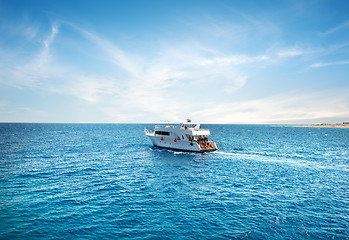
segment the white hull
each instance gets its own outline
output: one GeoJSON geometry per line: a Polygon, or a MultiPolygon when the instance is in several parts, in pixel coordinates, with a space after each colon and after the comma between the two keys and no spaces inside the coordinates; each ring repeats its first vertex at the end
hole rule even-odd
{"type": "Polygon", "coordinates": [[[150,139],[153,145],[157,147],[185,151],[202,152],[218,150],[215,142],[207,140],[206,136],[210,134],[209,130],[203,130],[205,129],[183,127],[165,126],[156,126],[154,133],[146,129],[146,134],[150,139]],[[201,137],[204,136],[206,140],[205,140],[201,137]]]}

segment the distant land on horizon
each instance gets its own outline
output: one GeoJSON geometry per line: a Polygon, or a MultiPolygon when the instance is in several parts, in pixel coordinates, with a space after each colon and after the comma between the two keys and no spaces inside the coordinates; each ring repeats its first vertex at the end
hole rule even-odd
{"type": "Polygon", "coordinates": [[[349,122],[344,122],[342,123],[338,123],[334,124],[326,123],[317,124],[303,125],[305,127],[321,127],[336,128],[349,128],[349,122]]]}
{"type": "MultiPolygon", "coordinates": [[[[202,124],[209,124],[228,125],[286,125],[300,127],[314,127],[335,128],[349,128],[349,122],[345,122],[341,123],[318,123],[304,124],[282,123],[199,123],[202,124]]],[[[182,124],[179,122],[146,122],[142,123],[128,122],[0,122],[0,124],[182,124]]],[[[195,122],[191,124],[196,124],[199,122],[195,122]]],[[[184,123],[186,122],[181,122],[184,123]]]]}

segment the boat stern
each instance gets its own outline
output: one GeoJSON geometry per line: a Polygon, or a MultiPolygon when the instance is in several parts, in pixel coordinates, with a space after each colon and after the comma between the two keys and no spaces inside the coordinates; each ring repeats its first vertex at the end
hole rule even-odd
{"type": "Polygon", "coordinates": [[[216,143],[213,141],[209,141],[205,142],[203,141],[199,143],[200,147],[201,150],[204,151],[214,151],[218,150],[216,143]]]}

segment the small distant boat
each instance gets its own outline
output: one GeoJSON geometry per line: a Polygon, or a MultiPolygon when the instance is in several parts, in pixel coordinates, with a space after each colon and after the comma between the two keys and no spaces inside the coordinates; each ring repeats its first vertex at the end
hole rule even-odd
{"type": "Polygon", "coordinates": [[[188,118],[187,123],[167,125],[156,125],[154,131],[151,131],[147,129],[144,130],[146,135],[149,137],[153,145],[157,147],[170,149],[177,150],[186,151],[201,152],[214,151],[218,149],[214,141],[209,141],[207,137],[210,135],[210,131],[207,129],[201,129],[199,124],[192,124],[188,118]]]}

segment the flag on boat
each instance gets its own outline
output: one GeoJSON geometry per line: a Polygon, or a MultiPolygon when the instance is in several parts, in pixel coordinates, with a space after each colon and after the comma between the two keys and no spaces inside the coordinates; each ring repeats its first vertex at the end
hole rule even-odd
{"type": "Polygon", "coordinates": [[[187,119],[187,122],[191,122],[191,119],[187,119]]]}

